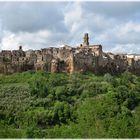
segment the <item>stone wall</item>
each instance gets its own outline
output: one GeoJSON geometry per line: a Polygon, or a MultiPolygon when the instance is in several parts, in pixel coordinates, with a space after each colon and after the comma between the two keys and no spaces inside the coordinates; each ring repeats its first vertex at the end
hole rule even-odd
{"type": "Polygon", "coordinates": [[[87,34],[85,34],[84,38],[83,45],[79,45],[78,47],[71,47],[67,45],[63,47],[59,48],[46,48],[39,50],[33,50],[23,51],[21,46],[20,45],[19,50],[8,51],[4,50],[0,52],[0,73],[8,74],[10,73],[21,72],[31,70],[37,70],[35,71],[41,70],[49,72],[65,72],[69,73],[78,72],[83,72],[90,71],[94,73],[110,73],[112,74],[119,73],[123,72],[127,70],[134,73],[139,74],[140,74],[140,57],[133,57],[133,55],[129,58],[127,54],[120,54],[104,53],[102,50],[102,46],[100,45],[89,45],[88,39],[89,39],[87,34]]]}

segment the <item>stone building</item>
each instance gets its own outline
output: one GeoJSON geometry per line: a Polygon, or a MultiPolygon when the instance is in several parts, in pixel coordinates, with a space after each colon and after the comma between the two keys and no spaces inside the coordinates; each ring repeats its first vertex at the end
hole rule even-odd
{"type": "Polygon", "coordinates": [[[117,54],[103,52],[102,47],[102,45],[90,45],[89,42],[89,38],[88,33],[85,33],[83,39],[83,43],[76,47],[71,47],[67,45],[63,47],[59,48],[49,47],[51,48],[46,48],[39,50],[33,50],[23,51],[22,46],[19,46],[19,49],[17,50],[10,51],[6,50],[2,50],[0,53],[0,73],[8,74],[10,73],[21,72],[31,70],[37,70],[35,71],[41,70],[49,72],[65,72],[69,73],[78,72],[83,72],[90,71],[94,73],[112,73],[110,74],[120,73],[125,71],[128,70],[134,73],[139,74],[140,68],[140,55],[117,54]]]}

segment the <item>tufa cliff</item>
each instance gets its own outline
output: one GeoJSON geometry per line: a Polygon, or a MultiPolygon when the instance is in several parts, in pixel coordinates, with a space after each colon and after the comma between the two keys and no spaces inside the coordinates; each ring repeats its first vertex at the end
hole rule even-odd
{"type": "Polygon", "coordinates": [[[120,54],[104,53],[102,50],[102,46],[100,45],[90,45],[89,42],[89,38],[87,32],[84,36],[83,40],[83,44],[81,44],[77,47],[72,47],[65,45],[64,47],[60,48],[46,48],[39,50],[33,50],[23,51],[21,46],[20,45],[19,50],[7,51],[9,50],[2,50],[0,53],[0,73],[8,74],[17,72],[21,72],[30,70],[34,70],[36,71],[41,70],[51,72],[65,72],[69,73],[78,72],[83,72],[90,71],[97,74],[100,73],[112,73],[110,74],[120,73],[126,71],[126,70],[136,74],[140,74],[140,57],[139,55],[131,54],[132,55],[124,54],[120,54]]]}

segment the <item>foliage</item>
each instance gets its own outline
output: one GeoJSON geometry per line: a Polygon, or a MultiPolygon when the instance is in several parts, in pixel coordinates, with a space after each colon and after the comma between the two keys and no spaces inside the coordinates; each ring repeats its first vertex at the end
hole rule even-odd
{"type": "Polygon", "coordinates": [[[104,76],[97,76],[93,74],[89,73],[82,74],[78,73],[69,74],[63,73],[54,73],[52,74],[40,71],[39,72],[29,71],[22,73],[17,73],[10,75],[0,75],[0,137],[3,138],[139,138],[140,136],[140,108],[139,104],[140,100],[140,77],[127,72],[117,76],[113,76],[109,74],[105,74],[104,76]]]}

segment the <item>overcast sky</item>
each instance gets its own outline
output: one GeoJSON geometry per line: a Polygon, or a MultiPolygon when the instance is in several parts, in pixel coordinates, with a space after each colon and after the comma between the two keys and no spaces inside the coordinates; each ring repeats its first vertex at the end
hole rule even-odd
{"type": "Polygon", "coordinates": [[[83,34],[87,32],[89,33],[90,40],[90,44],[101,44],[104,51],[115,52],[140,53],[140,2],[0,2],[0,50],[5,49],[17,49],[19,45],[23,45],[23,49],[37,49],[44,48],[52,46],[62,46],[63,44],[67,44],[71,46],[74,46],[82,43],[83,39],[83,34]]]}

